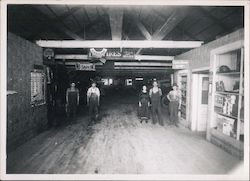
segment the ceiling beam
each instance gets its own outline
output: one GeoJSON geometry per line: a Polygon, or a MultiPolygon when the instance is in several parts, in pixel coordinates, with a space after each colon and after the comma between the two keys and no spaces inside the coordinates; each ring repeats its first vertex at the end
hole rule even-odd
{"type": "Polygon", "coordinates": [[[155,40],[161,40],[175,28],[185,17],[187,13],[187,10],[185,9],[179,9],[178,7],[178,9],[174,11],[162,26],[156,30],[152,36],[152,39],[155,40]]]}
{"type": "Polygon", "coordinates": [[[112,40],[121,40],[122,38],[122,33],[123,17],[123,9],[119,8],[112,9],[114,8],[109,8],[108,10],[110,25],[111,30],[112,40]]]}
{"type": "MultiPolygon", "coordinates": [[[[158,28],[151,37],[152,40],[160,40],[164,39],[167,35],[168,34],[184,19],[187,13],[187,9],[180,10],[179,8],[173,12],[163,25],[158,28]]],[[[138,54],[140,53],[142,49],[140,49],[135,53],[138,54]]]]}
{"type": "MultiPolygon", "coordinates": [[[[74,20],[77,24],[79,27],[79,29],[83,29],[81,28],[85,25],[82,25],[76,17],[74,13],[77,11],[73,10],[72,12],[73,7],[72,9],[71,10],[67,4],[66,6],[68,10],[68,14],[69,12],[68,16],[65,17],[67,17],[71,15],[72,16],[74,20]]],[[[81,7],[75,7],[73,8],[77,8],[76,10],[80,10],[78,8],[80,8],[81,10],[81,7]]],[[[62,20],[66,19],[64,18],[64,16],[62,20]]]]}
{"type": "Polygon", "coordinates": [[[172,69],[172,66],[167,66],[169,67],[165,66],[167,67],[114,67],[115,70],[129,70],[133,71],[138,70],[163,70],[172,69]]]}
{"type": "Polygon", "coordinates": [[[79,7],[74,7],[70,8],[67,6],[68,11],[61,15],[57,15],[59,16],[53,20],[57,20],[57,18],[61,20],[63,20],[72,15],[76,12],[80,10],[81,10],[82,7],[78,6],[79,7]]]}
{"type": "Polygon", "coordinates": [[[86,9],[85,8],[84,6],[82,9],[84,13],[84,14],[86,17],[89,23],[90,22],[91,22],[90,18],[86,9]]]}
{"type": "Polygon", "coordinates": [[[88,55],[84,55],[76,54],[75,55],[73,54],[71,55],[55,55],[55,59],[63,59],[68,60],[66,59],[70,60],[68,59],[73,60],[88,60],[88,55]]]}
{"type": "Polygon", "coordinates": [[[174,59],[174,56],[163,56],[149,55],[135,55],[135,59],[137,60],[146,61],[144,60],[154,61],[152,60],[159,61],[169,61],[174,59]]]}
{"type": "Polygon", "coordinates": [[[144,66],[148,67],[149,66],[158,66],[156,67],[160,66],[158,67],[167,66],[172,66],[172,63],[168,63],[156,62],[114,62],[114,66],[126,66],[124,67],[129,66],[135,66],[139,67],[144,66]]]}
{"type": "Polygon", "coordinates": [[[103,40],[82,41],[72,40],[39,40],[35,42],[40,46],[42,47],[59,48],[183,48],[183,49],[187,48],[187,49],[200,47],[201,46],[203,42],[201,41],[168,41],[164,40],[160,41],[148,40],[127,40],[123,41],[103,40]]]}
{"type": "Polygon", "coordinates": [[[144,37],[148,40],[151,40],[152,38],[151,34],[150,34],[146,28],[141,22],[140,20],[139,20],[135,17],[133,17],[133,20],[138,28],[141,32],[144,37]]]}
{"type": "MultiPolygon", "coordinates": [[[[163,56],[147,55],[135,55],[134,59],[131,59],[132,62],[132,60],[149,61],[170,61],[174,59],[174,57],[172,56],[163,56]]],[[[75,54],[69,55],[61,55],[59,54],[55,56],[55,59],[73,60],[88,60],[88,55],[75,54]]]]}
{"type": "MultiPolygon", "coordinates": [[[[182,27],[178,24],[176,27],[178,30],[183,31],[183,33],[184,33],[190,38],[193,40],[201,40],[194,35],[182,27]]],[[[158,14],[160,18],[163,18],[161,19],[166,20],[167,19],[165,15],[161,12],[154,10],[154,12],[158,14]]]]}

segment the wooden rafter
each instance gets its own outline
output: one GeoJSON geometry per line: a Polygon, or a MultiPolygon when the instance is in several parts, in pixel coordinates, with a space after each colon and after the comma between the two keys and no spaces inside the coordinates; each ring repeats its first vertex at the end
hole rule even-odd
{"type": "Polygon", "coordinates": [[[123,9],[121,8],[115,8],[117,9],[110,8],[108,11],[110,24],[112,39],[113,40],[121,40],[122,38],[122,34],[123,18],[123,9]]]}
{"type": "Polygon", "coordinates": [[[51,26],[57,27],[61,27],[59,28],[61,29],[57,28],[58,30],[63,32],[65,34],[71,38],[75,40],[83,40],[82,37],[81,37],[75,33],[70,30],[58,17],[56,13],[47,5],[45,5],[48,9],[53,14],[57,20],[58,21],[53,21],[55,20],[51,18],[46,14],[38,8],[36,7],[38,6],[32,6],[34,7],[42,13],[48,20],[49,21],[50,21],[52,25],[51,26]]]}
{"type": "Polygon", "coordinates": [[[142,22],[135,17],[133,17],[133,19],[136,25],[142,34],[147,40],[151,40],[152,38],[151,34],[149,32],[146,28],[142,23],[142,22]]]}
{"type": "Polygon", "coordinates": [[[184,33],[185,35],[193,40],[201,40],[195,36],[191,33],[178,25],[177,24],[176,28],[184,33]]]}
{"type": "Polygon", "coordinates": [[[182,10],[178,9],[174,11],[162,26],[155,31],[152,37],[152,39],[157,40],[161,40],[175,28],[185,17],[187,13],[187,10],[185,9],[182,10]]]}
{"type": "MultiPolygon", "coordinates": [[[[195,36],[197,36],[209,28],[211,25],[209,25],[204,27],[198,32],[197,32],[195,36]]],[[[229,17],[236,12],[238,11],[236,10],[233,11],[226,16],[222,19],[220,20],[223,21],[225,19],[229,17]]],[[[225,33],[229,32],[232,30],[230,28],[228,29],[227,30],[225,33]]],[[[215,23],[216,22],[212,23],[215,24],[215,23]]]]}
{"type": "Polygon", "coordinates": [[[197,8],[200,13],[209,18],[216,24],[222,28],[227,31],[230,29],[228,26],[219,19],[203,8],[202,7],[198,7],[200,8],[197,8]]]}
{"type": "Polygon", "coordinates": [[[82,9],[89,23],[90,23],[90,18],[88,14],[86,9],[85,8],[84,6],[82,9]]]}
{"type": "MultiPolygon", "coordinates": [[[[175,27],[178,29],[183,32],[190,38],[193,40],[200,40],[200,39],[184,28],[182,26],[181,28],[179,24],[175,27]]],[[[167,18],[164,14],[158,11],[154,10],[154,12],[158,14],[161,19],[166,20],[167,18]]]]}
{"type": "MultiPolygon", "coordinates": [[[[152,40],[160,40],[164,39],[167,35],[168,34],[184,19],[187,13],[187,9],[185,9],[181,11],[180,12],[178,8],[177,10],[174,11],[166,21],[161,27],[157,29],[151,37],[152,40]]],[[[143,49],[139,49],[136,53],[136,54],[140,54],[140,53],[142,50],[143,49]]]]}
{"type": "Polygon", "coordinates": [[[68,11],[61,15],[58,15],[57,19],[56,17],[55,20],[58,19],[63,20],[72,15],[76,12],[82,9],[80,8],[82,7],[76,7],[70,8],[67,6],[68,7],[68,11]]]}
{"type": "MultiPolygon", "coordinates": [[[[71,15],[79,27],[80,30],[82,27],[81,23],[79,22],[74,13],[76,11],[71,11],[71,10],[66,4],[66,6],[68,10],[68,12],[71,12],[71,15]]],[[[79,8],[80,8],[80,7],[79,6],[79,8]]],[[[70,16],[70,15],[69,14],[69,16],[70,16]]],[[[64,19],[63,18],[63,20],[64,20],[64,19]]]]}

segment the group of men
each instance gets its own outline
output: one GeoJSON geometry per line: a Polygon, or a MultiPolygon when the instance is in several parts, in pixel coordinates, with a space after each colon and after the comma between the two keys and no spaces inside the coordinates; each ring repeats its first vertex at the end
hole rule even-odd
{"type": "MultiPolygon", "coordinates": [[[[162,126],[164,125],[162,117],[162,108],[161,104],[162,92],[158,85],[157,81],[153,81],[153,86],[148,93],[147,86],[143,86],[142,90],[139,96],[139,104],[141,123],[143,119],[144,120],[148,121],[149,117],[149,108],[151,105],[152,119],[154,125],[158,122],[162,126]]],[[[98,108],[100,104],[100,89],[96,86],[96,82],[92,82],[91,86],[87,92],[87,104],[89,108],[89,114],[91,121],[96,121],[98,118],[98,108]]],[[[174,89],[166,95],[169,101],[170,122],[178,126],[178,110],[180,109],[180,105],[181,97],[180,92],[176,83],[174,83],[172,87],[174,89]]],[[[76,115],[77,107],[79,104],[79,91],[76,87],[75,83],[71,83],[71,87],[67,89],[66,96],[66,108],[67,116],[69,117],[72,115],[74,118],[76,115]]]]}
{"type": "MultiPolygon", "coordinates": [[[[98,87],[96,87],[96,82],[92,82],[91,87],[88,89],[87,94],[87,104],[89,107],[89,111],[90,119],[96,121],[98,118],[98,108],[100,104],[100,91],[98,87]]],[[[79,91],[76,87],[75,83],[71,83],[71,84],[70,88],[67,89],[66,94],[66,109],[67,115],[68,117],[72,116],[74,119],[76,116],[76,114],[77,108],[79,104],[79,91]]]]}
{"type": "MultiPolygon", "coordinates": [[[[149,94],[147,91],[147,87],[144,85],[140,94],[139,95],[139,116],[141,120],[141,124],[145,119],[146,124],[147,123],[150,116],[149,115],[149,107],[151,107],[152,119],[153,124],[159,123],[159,124],[163,126],[164,122],[162,118],[162,98],[163,94],[161,89],[158,86],[157,80],[153,82],[153,87],[149,90],[149,94]]],[[[173,89],[166,95],[169,101],[169,103],[170,123],[173,124],[178,127],[178,110],[180,109],[181,97],[180,91],[176,88],[178,87],[176,83],[174,83],[172,87],[173,89]]]]}

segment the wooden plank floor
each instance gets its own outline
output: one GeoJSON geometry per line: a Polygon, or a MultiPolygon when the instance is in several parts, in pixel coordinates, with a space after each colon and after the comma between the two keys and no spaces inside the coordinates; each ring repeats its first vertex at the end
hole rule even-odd
{"type": "Polygon", "coordinates": [[[171,126],[162,126],[143,123],[144,124],[140,124],[136,116],[136,107],[130,104],[122,103],[116,104],[114,103],[107,106],[102,111],[103,117],[100,122],[87,128],[86,124],[87,116],[79,116],[76,123],[54,129],[49,130],[39,135],[9,154],[8,159],[8,173],[44,173],[49,174],[53,173],[60,174],[92,174],[96,173],[101,174],[227,174],[238,165],[240,161],[217,147],[211,144],[199,136],[183,128],[178,128],[171,126]]]}

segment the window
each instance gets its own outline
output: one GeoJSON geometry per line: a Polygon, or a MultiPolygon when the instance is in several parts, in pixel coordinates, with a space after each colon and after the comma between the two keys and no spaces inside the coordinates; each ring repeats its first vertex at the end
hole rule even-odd
{"type": "Polygon", "coordinates": [[[107,86],[108,86],[113,84],[113,79],[103,78],[105,79],[102,79],[103,84],[107,86]]]}
{"type": "Polygon", "coordinates": [[[36,70],[35,69],[32,73],[31,71],[31,104],[34,105],[41,105],[46,103],[45,90],[45,82],[46,78],[44,73],[40,71],[36,70]]]}
{"type": "Polygon", "coordinates": [[[125,81],[126,85],[127,86],[132,86],[132,79],[126,79],[126,83],[125,81]]]}
{"type": "Polygon", "coordinates": [[[202,95],[201,104],[208,104],[208,99],[209,85],[209,78],[207,77],[203,77],[202,80],[202,95]]]}

